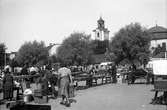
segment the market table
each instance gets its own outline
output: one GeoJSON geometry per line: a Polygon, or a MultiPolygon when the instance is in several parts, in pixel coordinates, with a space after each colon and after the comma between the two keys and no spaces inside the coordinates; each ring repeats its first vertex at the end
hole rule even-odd
{"type": "Polygon", "coordinates": [[[151,103],[155,104],[158,100],[158,92],[163,92],[164,94],[163,95],[163,99],[161,100],[165,101],[166,104],[167,102],[167,98],[166,100],[167,96],[167,80],[165,80],[161,79],[163,80],[158,80],[154,82],[154,89],[150,90],[154,92],[155,92],[154,99],[153,97],[153,102],[151,103]]]}

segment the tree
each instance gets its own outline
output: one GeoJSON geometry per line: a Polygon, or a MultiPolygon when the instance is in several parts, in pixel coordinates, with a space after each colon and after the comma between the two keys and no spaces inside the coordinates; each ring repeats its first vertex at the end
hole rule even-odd
{"type": "Polygon", "coordinates": [[[49,55],[48,50],[43,41],[39,42],[35,41],[31,42],[25,42],[20,48],[16,57],[16,61],[20,64],[18,65],[22,65],[22,66],[26,64],[31,65],[35,65],[41,63],[39,64],[43,64],[47,62],[47,59],[49,55]]]}
{"type": "Polygon", "coordinates": [[[114,61],[117,63],[119,63],[123,61],[127,63],[134,64],[137,62],[138,63],[142,64],[149,60],[150,53],[149,49],[150,45],[150,38],[151,38],[148,33],[146,29],[139,24],[137,23],[133,24],[128,25],[121,29],[115,35],[111,43],[110,44],[110,49],[114,55],[115,57],[114,61]]]}
{"type": "Polygon", "coordinates": [[[60,59],[63,63],[67,64],[76,65],[80,65],[89,63],[91,59],[90,58],[92,53],[93,53],[90,45],[91,45],[90,35],[87,35],[84,33],[75,32],[73,33],[67,38],[63,41],[62,45],[58,47],[57,52],[56,51],[58,59],[60,59]]]}
{"type": "Polygon", "coordinates": [[[5,51],[6,47],[4,43],[0,43],[0,67],[3,67],[5,64],[5,51]]]}

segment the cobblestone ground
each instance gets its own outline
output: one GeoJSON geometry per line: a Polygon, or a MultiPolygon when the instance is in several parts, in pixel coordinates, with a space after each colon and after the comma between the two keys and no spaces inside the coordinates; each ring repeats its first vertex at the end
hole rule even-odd
{"type": "MultiPolygon", "coordinates": [[[[79,90],[75,92],[75,96],[73,99],[74,102],[73,102],[69,108],[59,104],[60,100],[60,98],[56,99],[50,99],[48,104],[46,105],[51,105],[52,110],[166,110],[166,106],[164,105],[155,105],[149,104],[154,95],[154,93],[150,91],[153,87],[152,85],[138,84],[131,85],[123,84],[105,84],[107,85],[103,85],[90,88],[82,90],[79,90]]],[[[5,105],[0,105],[0,110],[6,110],[5,105]]]]}

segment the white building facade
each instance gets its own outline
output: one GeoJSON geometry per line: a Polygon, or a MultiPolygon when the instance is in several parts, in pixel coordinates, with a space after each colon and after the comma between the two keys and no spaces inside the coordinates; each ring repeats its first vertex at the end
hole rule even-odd
{"type": "Polygon", "coordinates": [[[99,41],[109,40],[109,30],[106,28],[105,27],[104,21],[100,16],[100,18],[97,22],[98,27],[94,30],[93,30],[95,38],[95,40],[101,40],[99,41]]]}
{"type": "Polygon", "coordinates": [[[167,45],[166,45],[167,43],[167,39],[161,39],[157,40],[151,40],[151,48],[154,48],[159,46],[163,47],[161,46],[166,46],[166,47],[167,50],[167,45]]]}
{"type": "MultiPolygon", "coordinates": [[[[149,29],[149,32],[151,36],[150,49],[152,53],[154,52],[157,47],[163,48],[163,51],[160,53],[165,55],[162,55],[166,58],[167,57],[166,52],[167,54],[167,29],[163,27],[156,25],[156,26],[149,29]]],[[[160,56],[159,58],[161,58],[160,56]]]]}

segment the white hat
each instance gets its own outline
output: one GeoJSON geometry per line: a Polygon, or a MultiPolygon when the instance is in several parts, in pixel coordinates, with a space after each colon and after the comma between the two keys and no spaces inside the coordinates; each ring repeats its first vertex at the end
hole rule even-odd
{"type": "Polygon", "coordinates": [[[6,65],[4,69],[6,71],[8,68],[11,73],[11,67],[8,65],[6,65]]]}

